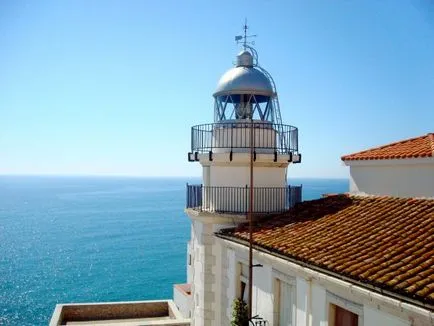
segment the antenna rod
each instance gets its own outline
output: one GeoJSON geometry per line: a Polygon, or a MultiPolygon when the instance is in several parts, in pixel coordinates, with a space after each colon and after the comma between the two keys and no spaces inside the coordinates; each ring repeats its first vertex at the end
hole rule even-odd
{"type": "Polygon", "coordinates": [[[244,50],[246,50],[247,38],[247,28],[248,30],[247,22],[247,18],[245,18],[244,31],[244,42],[243,47],[244,45],[244,50]]]}
{"type": "Polygon", "coordinates": [[[253,175],[254,147],[254,137],[253,118],[253,114],[251,114],[250,119],[250,179],[249,208],[248,212],[249,218],[249,288],[248,307],[248,311],[249,321],[253,320],[252,319],[252,310],[253,288],[253,208],[254,192],[253,175]]]}
{"type": "Polygon", "coordinates": [[[235,40],[237,44],[242,44],[245,52],[248,48],[250,51],[254,51],[254,49],[248,44],[254,45],[255,43],[254,41],[250,41],[249,43],[248,38],[258,37],[256,36],[258,35],[247,35],[247,32],[249,28],[247,24],[247,17],[245,20],[244,26],[243,24],[244,35],[237,35],[235,36],[235,40]]]}

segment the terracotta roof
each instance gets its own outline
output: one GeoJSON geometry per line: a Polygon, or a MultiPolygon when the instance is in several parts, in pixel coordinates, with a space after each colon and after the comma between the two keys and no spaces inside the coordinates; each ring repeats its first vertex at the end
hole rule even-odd
{"type": "MultiPolygon", "coordinates": [[[[254,245],[312,266],[340,274],[358,283],[367,284],[404,296],[431,306],[434,305],[434,199],[417,199],[371,196],[337,195],[300,203],[283,215],[259,222],[254,231],[254,245]]],[[[248,227],[243,225],[235,229],[220,231],[226,238],[248,240],[248,227]]]]}
{"type": "Polygon", "coordinates": [[[422,136],[401,141],[378,147],[347,155],[341,157],[342,161],[361,160],[370,160],[393,159],[418,158],[429,157],[434,157],[434,133],[429,133],[429,134],[422,136]]]}

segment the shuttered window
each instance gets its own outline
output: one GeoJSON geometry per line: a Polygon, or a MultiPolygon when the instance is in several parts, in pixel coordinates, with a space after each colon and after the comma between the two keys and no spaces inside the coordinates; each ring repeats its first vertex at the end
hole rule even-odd
{"type": "Polygon", "coordinates": [[[279,279],[275,280],[276,287],[275,300],[277,300],[277,314],[275,322],[278,326],[295,326],[294,318],[295,312],[295,286],[279,279]]]}

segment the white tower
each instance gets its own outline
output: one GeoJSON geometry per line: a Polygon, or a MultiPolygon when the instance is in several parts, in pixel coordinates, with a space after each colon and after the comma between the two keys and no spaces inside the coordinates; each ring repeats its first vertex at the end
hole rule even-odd
{"type": "Polygon", "coordinates": [[[191,284],[191,311],[192,325],[228,325],[228,320],[224,320],[225,312],[220,311],[222,304],[221,282],[224,282],[218,268],[225,260],[215,243],[214,233],[222,228],[246,221],[246,216],[249,205],[250,171],[251,158],[253,162],[253,209],[255,213],[267,214],[285,211],[296,202],[301,200],[301,188],[287,186],[287,168],[290,163],[298,163],[302,160],[298,150],[298,131],[296,127],[282,124],[277,94],[274,82],[270,74],[259,66],[257,52],[248,44],[246,32],[243,37],[236,37],[236,41],[243,40],[243,50],[238,54],[235,67],[231,68],[220,78],[214,95],[214,123],[193,126],[191,130],[191,151],[188,155],[189,161],[201,163],[203,171],[203,185],[187,185],[187,203],[186,211],[192,222],[191,240],[188,246],[188,253],[187,282],[191,284]]]}

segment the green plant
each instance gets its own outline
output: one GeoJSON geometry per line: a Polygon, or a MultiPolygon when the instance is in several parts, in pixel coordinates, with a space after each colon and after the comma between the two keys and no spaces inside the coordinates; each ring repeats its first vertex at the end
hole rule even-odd
{"type": "Polygon", "coordinates": [[[247,326],[249,325],[248,314],[248,309],[247,305],[243,300],[239,299],[235,299],[233,302],[232,307],[233,308],[231,326],[247,326]]]}

